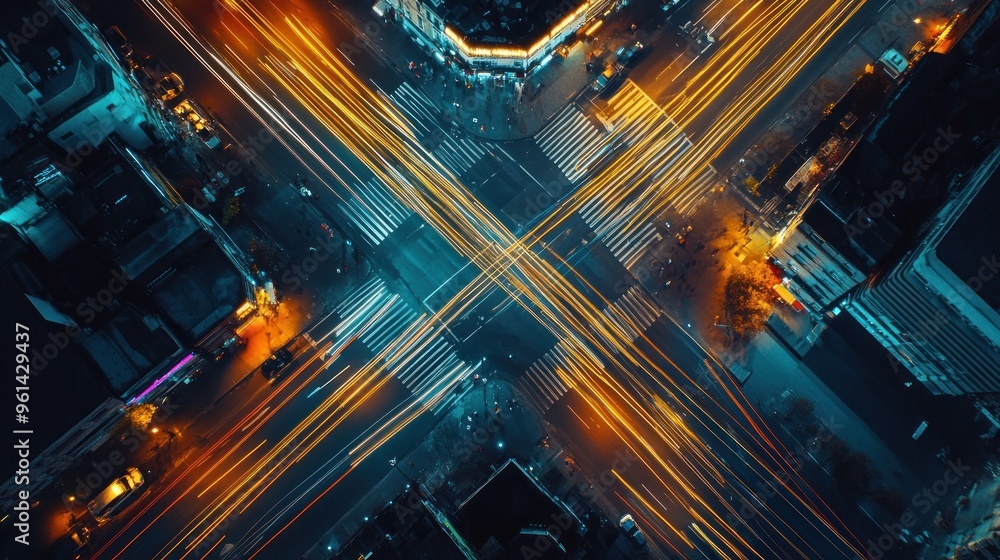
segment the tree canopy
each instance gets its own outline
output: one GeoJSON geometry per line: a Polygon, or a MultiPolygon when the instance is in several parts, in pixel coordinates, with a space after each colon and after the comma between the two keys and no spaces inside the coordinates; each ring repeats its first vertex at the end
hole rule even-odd
{"type": "Polygon", "coordinates": [[[734,270],[726,281],[724,297],[729,324],[735,334],[740,337],[749,337],[764,329],[776,296],[772,287],[780,281],[764,262],[751,261],[734,270]]]}

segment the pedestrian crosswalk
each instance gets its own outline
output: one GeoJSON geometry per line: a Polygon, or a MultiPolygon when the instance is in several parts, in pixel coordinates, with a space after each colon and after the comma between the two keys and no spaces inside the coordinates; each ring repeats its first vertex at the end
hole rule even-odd
{"type": "Polygon", "coordinates": [[[461,175],[473,167],[486,153],[486,149],[479,143],[464,136],[456,136],[442,129],[439,125],[439,111],[425,95],[405,81],[388,97],[407,117],[414,127],[414,133],[420,140],[421,144],[441,162],[457,175],[461,175]]]}
{"type": "Polygon", "coordinates": [[[371,244],[377,246],[402,224],[408,217],[412,215],[412,211],[397,200],[377,178],[373,178],[366,183],[356,185],[352,190],[354,196],[345,202],[339,204],[339,208],[349,217],[364,236],[371,244]]]}
{"type": "Polygon", "coordinates": [[[442,131],[439,144],[432,151],[435,157],[459,176],[470,169],[482,158],[486,151],[481,145],[465,137],[456,138],[442,131]]]}
{"type": "Polygon", "coordinates": [[[407,82],[403,82],[389,97],[393,103],[405,114],[414,128],[414,132],[419,136],[428,134],[431,130],[437,126],[439,112],[432,102],[421,92],[407,82]]]}
{"type": "Polygon", "coordinates": [[[620,297],[611,305],[604,309],[602,313],[615,328],[628,337],[629,341],[636,341],[658,318],[663,312],[654,301],[638,286],[633,286],[620,297]]]}
{"type": "Polygon", "coordinates": [[[591,164],[601,156],[605,148],[606,131],[593,124],[575,104],[568,104],[543,131],[536,135],[535,140],[544,154],[550,159],[571,182],[575,182],[587,172],[591,164]]]}
{"type": "Polygon", "coordinates": [[[575,386],[570,377],[571,373],[575,368],[570,350],[570,345],[566,340],[562,340],[541,358],[534,362],[518,380],[519,386],[540,411],[544,413],[561,397],[575,386]]]}
{"type": "MultiPolygon", "coordinates": [[[[603,242],[619,262],[631,271],[641,261],[643,257],[662,240],[665,232],[649,221],[644,221],[643,217],[648,215],[650,206],[635,198],[610,202],[602,195],[591,198],[579,208],[579,213],[586,223],[595,233],[595,237],[603,242]]],[[[691,209],[701,200],[714,183],[715,177],[714,171],[707,169],[690,183],[690,193],[701,193],[696,196],[683,193],[671,200],[671,207],[676,208],[687,201],[693,202],[691,209]]]]}
{"type": "Polygon", "coordinates": [[[419,330],[415,327],[425,324],[426,316],[420,316],[407,332],[403,332],[388,345],[383,354],[386,358],[386,370],[396,377],[402,384],[421,400],[424,406],[430,409],[436,414],[442,412],[449,402],[453,393],[464,381],[466,386],[471,383],[471,377],[479,364],[468,364],[457,356],[452,344],[435,329],[425,328],[419,330]]]}
{"type": "Polygon", "coordinates": [[[395,377],[420,400],[425,407],[439,414],[454,398],[454,391],[464,380],[468,386],[472,374],[480,364],[468,364],[458,358],[452,345],[437,329],[425,328],[428,319],[412,310],[399,295],[391,292],[381,278],[373,277],[336,306],[333,312],[322,319],[306,333],[306,337],[314,347],[325,346],[323,360],[336,359],[348,344],[358,341],[385,362],[383,370],[395,377]]]}

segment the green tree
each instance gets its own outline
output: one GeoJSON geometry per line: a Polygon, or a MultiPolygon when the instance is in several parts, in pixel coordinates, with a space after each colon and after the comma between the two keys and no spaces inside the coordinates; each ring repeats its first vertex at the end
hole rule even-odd
{"type": "Polygon", "coordinates": [[[760,182],[751,175],[744,180],[744,184],[747,189],[747,191],[755,196],[760,196],[759,188],[760,182]]]}
{"type": "Polygon", "coordinates": [[[773,286],[778,283],[778,279],[769,266],[759,261],[751,261],[734,270],[727,279],[724,291],[724,303],[730,327],[737,337],[748,338],[764,329],[771,312],[775,297],[773,286]]]}
{"type": "Polygon", "coordinates": [[[791,424],[791,428],[800,435],[815,435],[818,426],[814,414],[815,406],[813,402],[805,398],[799,397],[793,400],[788,410],[785,414],[785,419],[791,424]]]}
{"type": "Polygon", "coordinates": [[[875,70],[861,75],[849,92],[849,105],[852,112],[862,118],[876,111],[881,107],[892,84],[890,78],[883,72],[875,70]]]}
{"type": "Polygon", "coordinates": [[[897,490],[883,487],[875,491],[872,496],[873,500],[887,513],[895,518],[900,517],[904,514],[907,508],[907,501],[905,496],[897,490]]]}
{"type": "Polygon", "coordinates": [[[221,222],[222,225],[227,225],[240,213],[241,209],[239,199],[236,197],[230,197],[227,201],[223,211],[221,222]]]}
{"type": "Polygon", "coordinates": [[[157,409],[156,405],[149,403],[140,403],[126,408],[125,414],[119,422],[119,429],[122,431],[128,430],[137,431],[144,431],[150,427],[157,409]]]}
{"type": "Polygon", "coordinates": [[[254,237],[249,242],[249,251],[257,267],[274,272],[283,269],[288,263],[288,257],[279,245],[273,240],[254,237]]]}

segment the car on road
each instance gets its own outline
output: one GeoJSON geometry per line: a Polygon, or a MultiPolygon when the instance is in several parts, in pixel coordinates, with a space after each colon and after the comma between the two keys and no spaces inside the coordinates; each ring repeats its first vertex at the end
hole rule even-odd
{"type": "Polygon", "coordinates": [[[280,377],[286,367],[293,359],[291,352],[284,348],[278,350],[267,359],[261,367],[261,373],[267,379],[269,383],[272,383],[280,377]]]}
{"type": "Polygon", "coordinates": [[[99,494],[87,504],[87,508],[98,522],[103,523],[109,520],[131,502],[137,494],[136,490],[143,485],[144,479],[140,471],[134,467],[127,468],[125,475],[115,480],[99,494]]]}
{"type": "Polygon", "coordinates": [[[215,134],[212,126],[210,122],[206,117],[207,113],[194,101],[190,99],[185,99],[172,109],[174,114],[184,122],[195,135],[199,138],[210,148],[215,148],[220,145],[220,141],[215,134]]]}
{"type": "Polygon", "coordinates": [[[619,524],[629,538],[637,547],[642,548],[646,547],[646,541],[644,536],[639,528],[630,514],[625,514],[619,519],[619,524]]]}
{"type": "Polygon", "coordinates": [[[604,69],[601,74],[598,75],[592,84],[592,89],[595,91],[603,91],[608,85],[617,75],[617,67],[613,64],[608,64],[604,69]]]}

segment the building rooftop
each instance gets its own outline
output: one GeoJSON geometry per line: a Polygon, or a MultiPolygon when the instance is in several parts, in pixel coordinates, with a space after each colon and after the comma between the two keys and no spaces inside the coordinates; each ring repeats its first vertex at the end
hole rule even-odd
{"type": "Polygon", "coordinates": [[[155,319],[140,312],[138,308],[127,304],[121,308],[119,312],[100,328],[89,334],[79,335],[81,345],[89,356],[103,372],[110,389],[115,395],[121,395],[136,382],[181,349],[176,342],[155,319]]]}
{"type": "Polygon", "coordinates": [[[461,505],[455,515],[455,526],[472,548],[480,552],[482,557],[521,559],[523,544],[534,550],[538,538],[550,538],[553,546],[544,547],[531,557],[542,559],[571,558],[584,541],[577,530],[576,520],[561,504],[556,502],[515,461],[509,460],[461,505]],[[551,539],[552,533],[558,537],[551,539]]]}
{"type": "Polygon", "coordinates": [[[177,265],[154,284],[149,286],[149,290],[158,307],[179,330],[178,334],[187,337],[189,343],[193,344],[235,311],[246,299],[243,278],[216,243],[206,243],[198,252],[177,265]]]}
{"type": "MultiPolygon", "coordinates": [[[[30,279],[22,277],[22,265],[15,256],[9,255],[9,249],[0,267],[0,285],[4,286],[9,296],[5,300],[8,316],[17,318],[18,322],[29,326],[34,348],[39,354],[32,357],[33,370],[31,411],[33,449],[42,450],[55,441],[104,401],[113,395],[97,382],[100,375],[91,368],[82,352],[73,344],[67,344],[65,348],[58,350],[51,341],[67,335],[66,325],[46,320],[25,293],[25,283],[31,283],[30,279]]],[[[17,243],[5,242],[4,248],[16,247],[17,243]]]]}
{"type": "MultiPolygon", "coordinates": [[[[461,32],[466,40],[479,44],[528,47],[546,36],[554,25],[568,13],[566,0],[500,0],[495,2],[486,0],[446,0],[442,2],[432,3],[446,24],[461,32]]],[[[583,2],[576,1],[570,9],[574,9],[583,2]]]]}
{"type": "Polygon", "coordinates": [[[1000,207],[1000,173],[994,172],[939,244],[936,250],[936,257],[950,268],[960,280],[968,284],[989,307],[1000,312],[1000,282],[988,281],[1000,273],[991,268],[1000,258],[995,230],[993,235],[988,234],[991,221],[995,219],[996,209],[1000,207]]]}
{"type": "Polygon", "coordinates": [[[128,278],[144,283],[151,282],[211,238],[203,229],[187,205],[180,205],[162,216],[159,221],[138,235],[120,251],[117,260],[122,270],[128,278]]]}

